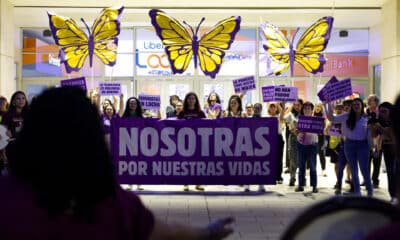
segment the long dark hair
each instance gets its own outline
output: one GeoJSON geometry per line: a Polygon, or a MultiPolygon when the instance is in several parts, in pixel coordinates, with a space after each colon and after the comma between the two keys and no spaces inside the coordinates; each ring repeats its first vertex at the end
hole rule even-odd
{"type": "Polygon", "coordinates": [[[242,113],[243,110],[241,98],[237,95],[233,95],[229,98],[227,112],[228,110],[228,115],[230,114],[232,110],[230,106],[230,103],[232,99],[235,99],[238,103],[238,112],[241,113],[242,113]]]}
{"type": "Polygon", "coordinates": [[[299,113],[293,106],[291,113],[292,111],[292,113],[296,118],[299,114],[303,115],[302,108],[303,108],[302,104],[303,106],[303,100],[299,98],[296,103],[300,104],[301,106],[300,105],[300,109],[299,113]]]}
{"type": "Polygon", "coordinates": [[[16,98],[18,94],[20,94],[24,96],[26,100],[26,103],[24,107],[22,108],[21,115],[24,117],[29,107],[28,105],[28,101],[26,97],[26,94],[22,91],[15,91],[12,96],[10,101],[10,105],[8,109],[8,113],[16,113],[16,107],[14,103],[15,99],[16,98]]]}
{"type": "Polygon", "coordinates": [[[380,110],[381,108],[385,108],[389,110],[389,122],[385,123],[391,125],[394,112],[394,107],[392,103],[385,101],[387,102],[381,102],[383,103],[379,104],[378,109],[380,110]]]}
{"type": "Polygon", "coordinates": [[[38,206],[47,210],[50,216],[56,216],[63,213],[70,208],[78,218],[85,218],[92,222],[95,218],[93,214],[95,205],[106,198],[115,196],[116,186],[113,164],[106,144],[99,114],[96,106],[91,103],[83,90],[75,87],[63,87],[46,90],[34,101],[26,115],[23,128],[12,149],[12,153],[9,161],[11,174],[23,182],[31,186],[35,194],[38,206]]]}
{"type": "Polygon", "coordinates": [[[134,97],[129,97],[131,98],[128,98],[125,105],[125,109],[122,117],[129,117],[131,116],[129,107],[129,103],[132,99],[136,100],[137,106],[135,112],[136,116],[139,117],[143,117],[143,112],[141,104],[138,98],[134,97]]]}
{"type": "Polygon", "coordinates": [[[209,105],[210,106],[211,106],[211,102],[210,97],[212,94],[215,94],[216,98],[216,103],[221,104],[220,98],[218,94],[215,92],[213,92],[209,94],[207,98],[207,102],[209,105]]]}
{"type": "MultiPolygon", "coordinates": [[[[356,113],[353,108],[353,106],[350,109],[349,115],[347,121],[346,119],[346,124],[349,129],[352,130],[355,128],[356,122],[357,121],[356,117],[356,113]]],[[[361,104],[361,116],[363,116],[365,114],[364,109],[364,104],[361,98],[355,98],[354,100],[353,98],[352,104],[354,104],[355,101],[359,101],[361,104]]]]}
{"type": "Polygon", "coordinates": [[[200,105],[199,100],[197,94],[193,92],[190,92],[186,94],[184,100],[183,105],[184,103],[183,108],[183,112],[185,112],[189,110],[188,100],[189,96],[193,95],[194,96],[196,101],[195,106],[195,110],[199,112],[202,111],[200,105]]]}

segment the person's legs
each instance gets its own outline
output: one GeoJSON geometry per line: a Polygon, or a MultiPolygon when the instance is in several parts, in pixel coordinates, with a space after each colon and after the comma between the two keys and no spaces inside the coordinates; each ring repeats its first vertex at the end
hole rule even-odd
{"type": "Polygon", "coordinates": [[[323,135],[319,135],[318,138],[318,147],[317,149],[322,171],[323,171],[323,174],[325,174],[326,166],[325,150],[324,149],[325,136],[323,135]]]}
{"type": "MultiPolygon", "coordinates": [[[[373,171],[372,174],[372,182],[375,187],[378,187],[379,185],[379,177],[381,164],[382,158],[382,151],[380,151],[376,154],[378,155],[372,154],[371,158],[372,158],[373,171]]],[[[373,151],[370,152],[373,153],[373,151]]]]}
{"type": "Polygon", "coordinates": [[[316,168],[317,150],[317,146],[315,145],[309,145],[311,146],[307,146],[308,151],[307,152],[308,157],[310,165],[310,184],[313,188],[313,192],[317,192],[317,173],[316,168]]]}
{"type": "Polygon", "coordinates": [[[307,155],[307,147],[299,143],[298,144],[297,148],[298,152],[298,163],[299,167],[298,178],[298,186],[296,189],[296,191],[301,191],[303,190],[305,175],[307,155]]]}
{"type": "MultiPolygon", "coordinates": [[[[358,159],[360,169],[364,179],[365,186],[370,197],[373,195],[373,191],[372,187],[370,174],[368,165],[369,163],[369,155],[368,142],[366,141],[357,141],[356,146],[353,151],[357,152],[357,161],[358,159]]],[[[352,170],[353,180],[354,178],[353,172],[352,170]]]]}
{"type": "Polygon", "coordinates": [[[298,162],[297,156],[298,152],[297,147],[297,140],[295,135],[294,134],[290,134],[289,139],[290,149],[289,154],[290,152],[290,181],[289,185],[292,186],[294,186],[296,179],[296,174],[298,162]]]}
{"type": "Polygon", "coordinates": [[[382,147],[383,154],[386,167],[386,171],[388,180],[388,190],[391,197],[391,198],[395,198],[396,196],[396,162],[395,158],[394,145],[392,144],[383,144],[382,147]]]}
{"type": "Polygon", "coordinates": [[[282,183],[283,179],[282,177],[283,159],[283,153],[284,143],[283,138],[281,134],[279,134],[278,137],[278,153],[277,170],[277,175],[276,179],[278,183],[282,183]]]}
{"type": "Polygon", "coordinates": [[[356,150],[355,152],[356,145],[357,147],[356,141],[348,140],[346,140],[344,146],[345,155],[348,161],[350,169],[352,176],[352,181],[354,188],[354,193],[357,195],[361,195],[360,188],[360,184],[358,174],[357,152],[356,150]]]}

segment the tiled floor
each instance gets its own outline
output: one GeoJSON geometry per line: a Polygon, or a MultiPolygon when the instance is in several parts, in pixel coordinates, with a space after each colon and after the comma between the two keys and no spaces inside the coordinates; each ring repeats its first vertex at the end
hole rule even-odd
{"type": "MultiPolygon", "coordinates": [[[[195,191],[193,185],[190,192],[182,192],[182,186],[144,186],[145,190],[138,193],[144,202],[155,214],[159,218],[169,222],[178,222],[190,224],[197,226],[204,226],[216,219],[228,216],[233,216],[236,220],[233,226],[236,232],[226,239],[249,239],[253,240],[264,239],[278,239],[291,222],[298,214],[317,202],[328,198],[334,195],[333,186],[336,180],[331,164],[328,164],[330,168],[328,172],[328,177],[318,176],[318,183],[319,193],[315,194],[311,194],[311,188],[307,187],[305,193],[294,193],[294,187],[288,187],[288,174],[283,175],[285,179],[284,184],[273,186],[266,186],[267,192],[263,193],[257,192],[258,186],[251,186],[252,193],[244,193],[242,188],[238,186],[206,186],[206,192],[195,191]]],[[[377,198],[388,200],[386,174],[382,173],[380,176],[381,183],[380,188],[376,189],[374,193],[377,198]]],[[[345,185],[345,190],[349,187],[345,185]]]]}

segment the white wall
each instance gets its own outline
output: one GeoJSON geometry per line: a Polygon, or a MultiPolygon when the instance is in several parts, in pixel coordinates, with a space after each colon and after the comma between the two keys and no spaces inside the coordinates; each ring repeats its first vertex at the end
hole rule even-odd
{"type": "Polygon", "coordinates": [[[14,29],[15,29],[13,17],[14,17],[13,11],[13,7],[8,0],[1,0],[0,3],[0,61],[0,95],[4,96],[9,100],[12,94],[16,89],[15,73],[14,54],[14,29]]]}

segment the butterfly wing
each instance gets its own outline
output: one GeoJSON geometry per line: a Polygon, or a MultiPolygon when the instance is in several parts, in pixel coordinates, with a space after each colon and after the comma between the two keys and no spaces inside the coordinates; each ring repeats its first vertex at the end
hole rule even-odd
{"type": "Polygon", "coordinates": [[[304,34],[301,36],[296,48],[295,57],[295,61],[302,65],[307,71],[314,74],[323,71],[323,65],[327,62],[322,52],[326,47],[329,41],[333,23],[333,17],[323,17],[316,22],[310,27],[306,30],[304,34]]]}
{"type": "Polygon", "coordinates": [[[81,30],[74,20],[69,18],[55,15],[51,13],[48,13],[49,19],[49,23],[52,34],[56,44],[60,47],[60,54],[61,60],[65,65],[66,71],[69,73],[73,71],[79,71],[82,67],[86,58],[89,54],[88,43],[88,38],[86,34],[81,30]]]}
{"type": "Polygon", "coordinates": [[[241,20],[240,16],[232,16],[217,23],[210,31],[203,35],[199,42],[198,50],[197,54],[199,58],[200,67],[204,74],[211,77],[211,78],[215,78],[216,74],[219,72],[225,52],[223,50],[229,49],[231,45],[234,40],[235,36],[240,29],[240,24],[241,20]]]}
{"type": "Polygon", "coordinates": [[[289,55],[290,51],[290,43],[281,31],[274,25],[268,22],[266,22],[261,24],[260,29],[260,33],[261,37],[264,41],[263,47],[268,54],[270,55],[271,59],[277,67],[272,71],[276,75],[280,75],[288,69],[290,65],[290,59],[289,55]]]}
{"type": "Polygon", "coordinates": [[[91,33],[93,37],[93,44],[89,44],[89,48],[94,48],[89,50],[89,54],[93,53],[100,58],[103,63],[110,66],[114,66],[116,62],[118,42],[118,36],[120,32],[120,20],[124,7],[118,8],[107,8],[103,9],[101,13],[98,17],[93,24],[91,29],[91,33]]]}
{"type": "Polygon", "coordinates": [[[165,48],[165,51],[168,57],[173,74],[179,73],[183,73],[188,67],[193,54],[192,40],[190,35],[186,29],[175,19],[169,16],[164,12],[160,10],[156,9],[152,9],[149,13],[153,27],[154,27],[158,36],[162,41],[165,48]]]}

